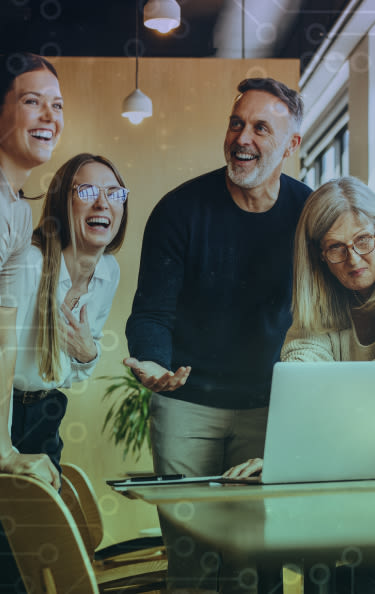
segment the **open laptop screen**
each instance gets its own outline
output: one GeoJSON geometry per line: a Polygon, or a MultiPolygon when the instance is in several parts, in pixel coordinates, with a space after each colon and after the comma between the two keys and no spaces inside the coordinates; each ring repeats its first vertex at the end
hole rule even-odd
{"type": "Polygon", "coordinates": [[[267,428],[262,483],[284,483],[371,479],[375,479],[375,362],[290,362],[276,364],[274,368],[267,428]]]}

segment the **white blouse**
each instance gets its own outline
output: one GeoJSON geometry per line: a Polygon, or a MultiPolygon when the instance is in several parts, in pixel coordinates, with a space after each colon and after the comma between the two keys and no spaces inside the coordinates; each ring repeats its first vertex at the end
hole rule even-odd
{"type": "MultiPolygon", "coordinates": [[[[69,388],[73,382],[79,382],[90,376],[98,361],[101,353],[99,340],[102,336],[102,329],[111,309],[112,301],[118,285],[120,275],[119,266],[113,255],[103,255],[98,262],[88,288],[88,292],[80,297],[79,304],[72,312],[78,320],[82,306],[86,304],[90,329],[97,348],[97,355],[95,359],[87,363],[80,363],[65,353],[61,352],[61,374],[59,382],[44,382],[39,375],[36,346],[38,328],[37,323],[38,291],[42,268],[42,254],[36,246],[30,246],[26,256],[26,266],[24,272],[18,301],[17,324],[17,359],[13,386],[18,389],[30,391],[45,390],[56,388],[69,388]]],[[[59,308],[64,300],[66,294],[72,283],[62,254],[60,273],[57,291],[57,301],[59,308]]]]}
{"type": "Polygon", "coordinates": [[[0,284],[0,306],[5,307],[17,307],[18,303],[18,296],[19,276],[22,275],[22,269],[27,248],[30,246],[32,230],[32,220],[30,207],[25,200],[21,199],[12,190],[4,174],[0,167],[0,284]]]}

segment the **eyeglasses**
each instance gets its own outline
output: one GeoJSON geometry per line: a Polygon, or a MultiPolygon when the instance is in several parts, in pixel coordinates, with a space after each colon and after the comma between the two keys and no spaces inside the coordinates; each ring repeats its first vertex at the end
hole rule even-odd
{"type": "Polygon", "coordinates": [[[348,258],[349,252],[349,248],[359,255],[365,255],[371,253],[375,248],[375,236],[370,234],[366,235],[362,235],[354,239],[351,244],[335,244],[322,252],[325,257],[331,264],[335,264],[343,262],[348,258]]]}
{"type": "Polygon", "coordinates": [[[105,187],[96,185],[88,184],[81,184],[79,185],[73,186],[73,190],[75,190],[80,200],[86,203],[94,203],[99,197],[101,189],[103,191],[108,201],[113,204],[118,203],[125,203],[129,192],[127,188],[119,186],[115,186],[105,187]]]}

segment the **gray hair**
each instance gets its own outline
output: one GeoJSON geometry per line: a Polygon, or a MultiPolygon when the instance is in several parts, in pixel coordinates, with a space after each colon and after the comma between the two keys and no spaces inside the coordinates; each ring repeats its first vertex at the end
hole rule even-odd
{"type": "MultiPolygon", "coordinates": [[[[330,271],[321,257],[321,242],[324,236],[343,213],[352,213],[360,219],[365,219],[375,223],[375,195],[365,184],[355,177],[348,176],[329,181],[312,193],[306,202],[299,221],[296,232],[294,254],[294,276],[292,305],[294,318],[293,323],[309,331],[322,331],[343,329],[351,326],[351,320],[349,302],[349,293],[330,271]]],[[[375,305],[375,296],[366,304],[366,308],[372,309],[375,305]]]]}
{"type": "Polygon", "coordinates": [[[297,128],[299,128],[302,122],[304,105],[300,94],[283,83],[272,78],[247,78],[240,82],[238,86],[238,91],[242,94],[250,90],[265,91],[275,96],[283,102],[287,107],[290,114],[296,122],[297,128]]]}

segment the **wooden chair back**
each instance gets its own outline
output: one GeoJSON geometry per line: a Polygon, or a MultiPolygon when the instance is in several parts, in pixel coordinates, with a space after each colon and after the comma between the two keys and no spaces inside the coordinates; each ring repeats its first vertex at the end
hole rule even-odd
{"type": "Polygon", "coordinates": [[[0,519],[14,555],[28,594],[59,594],[69,592],[69,594],[98,594],[98,588],[94,572],[83,541],[70,512],[57,492],[50,486],[30,476],[0,474],[0,519]]]}
{"type": "Polygon", "coordinates": [[[95,547],[92,539],[92,535],[89,529],[84,512],[82,508],[79,496],[74,486],[68,478],[64,474],[61,477],[61,489],[60,494],[65,504],[71,513],[80,533],[88,554],[91,561],[94,559],[95,547]]]}
{"type": "Polygon", "coordinates": [[[87,525],[90,535],[92,545],[94,551],[99,545],[103,538],[104,531],[102,518],[96,495],[91,482],[85,472],[79,467],[70,463],[64,463],[62,466],[62,473],[70,482],[74,487],[78,495],[81,505],[82,510],[85,516],[87,525]]]}
{"type": "Polygon", "coordinates": [[[101,588],[103,580],[114,581],[124,583],[123,579],[125,574],[129,577],[132,565],[135,573],[140,578],[141,565],[145,563],[143,577],[147,583],[151,576],[158,579],[160,584],[164,584],[167,566],[167,555],[161,538],[155,537],[147,538],[137,538],[116,543],[97,551],[97,547],[103,537],[103,525],[99,506],[95,492],[89,478],[81,468],[71,463],[63,463],[62,468],[62,495],[73,515],[87,549],[90,559],[94,559],[94,568],[97,580],[101,588]],[[116,568],[117,574],[110,577],[110,572],[114,572],[116,568]]]}

